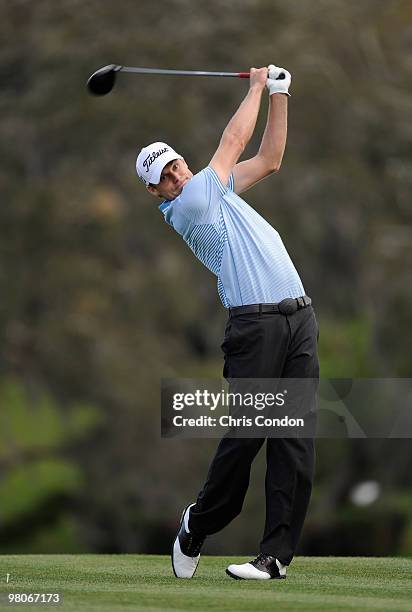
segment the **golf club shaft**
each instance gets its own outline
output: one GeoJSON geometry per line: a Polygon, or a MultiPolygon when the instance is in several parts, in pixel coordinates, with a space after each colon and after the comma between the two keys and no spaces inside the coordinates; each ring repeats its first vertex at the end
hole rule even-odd
{"type": "Polygon", "coordinates": [[[120,66],[116,66],[116,71],[146,74],[157,74],[181,76],[203,76],[226,77],[249,78],[251,74],[248,72],[214,72],[204,71],[182,70],[163,69],[134,67],[120,66]]]}

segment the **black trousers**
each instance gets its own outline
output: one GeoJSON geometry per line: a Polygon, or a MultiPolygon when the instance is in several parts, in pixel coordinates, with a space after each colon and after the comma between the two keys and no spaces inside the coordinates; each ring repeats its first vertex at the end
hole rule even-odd
{"type": "MultiPolygon", "coordinates": [[[[224,378],[319,378],[319,367],[317,353],[318,326],[312,305],[289,315],[275,313],[249,314],[229,318],[222,347],[225,357],[224,378]]],[[[264,531],[260,546],[260,552],[273,555],[286,565],[290,563],[296,549],[306,514],[311,494],[314,468],[314,443],[312,438],[267,438],[266,445],[266,455],[267,465],[265,483],[266,503],[266,517],[264,531]]],[[[241,511],[249,483],[252,462],[264,443],[265,439],[228,438],[224,437],[219,444],[204,485],[190,514],[189,528],[199,535],[208,535],[218,532],[233,520],[241,511]]]]}

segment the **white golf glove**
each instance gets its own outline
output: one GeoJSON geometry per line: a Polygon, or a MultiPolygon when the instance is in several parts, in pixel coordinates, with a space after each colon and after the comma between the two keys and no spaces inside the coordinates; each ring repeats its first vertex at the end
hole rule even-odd
{"type": "Polygon", "coordinates": [[[275,66],[272,64],[268,66],[268,77],[266,85],[269,91],[269,95],[276,93],[282,93],[290,96],[288,89],[291,83],[291,75],[286,69],[279,67],[275,66]]]}

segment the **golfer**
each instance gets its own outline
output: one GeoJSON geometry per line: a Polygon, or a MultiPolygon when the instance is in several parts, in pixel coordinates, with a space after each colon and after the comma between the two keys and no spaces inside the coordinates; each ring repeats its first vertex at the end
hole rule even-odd
{"type": "MultiPolygon", "coordinates": [[[[157,142],[142,149],[136,161],[137,173],[151,194],[164,200],[159,207],[165,219],[183,238],[200,261],[217,276],[217,286],[220,298],[229,315],[223,345],[225,378],[317,378],[319,374],[317,351],[318,327],[310,299],[277,231],[239,196],[261,180],[277,172],[281,165],[287,134],[287,106],[291,76],[287,70],[271,65],[260,69],[250,68],[250,89],[225,129],[217,149],[207,167],[193,175],[183,157],[165,143],[157,142]],[[237,163],[253,133],[265,87],[269,93],[268,117],[258,153],[250,159],[237,163]]],[[[305,517],[311,493],[314,464],[314,446],[312,438],[266,438],[267,467],[265,484],[266,502],[266,519],[258,556],[249,562],[230,565],[226,571],[233,578],[262,580],[286,577],[286,569],[294,555],[305,517]]],[[[219,444],[204,485],[196,501],[184,509],[172,552],[173,570],[177,578],[191,578],[195,573],[205,537],[222,529],[240,513],[249,484],[251,464],[265,440],[224,437],[219,444]]],[[[276,207],[276,190],[274,186],[272,204],[276,207]]]]}

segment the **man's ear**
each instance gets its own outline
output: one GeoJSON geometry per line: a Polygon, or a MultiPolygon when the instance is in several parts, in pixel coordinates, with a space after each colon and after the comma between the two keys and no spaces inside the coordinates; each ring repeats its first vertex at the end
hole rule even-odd
{"type": "Polygon", "coordinates": [[[157,189],[153,186],[149,184],[150,185],[146,185],[146,189],[153,195],[159,197],[159,193],[157,189]]]}

